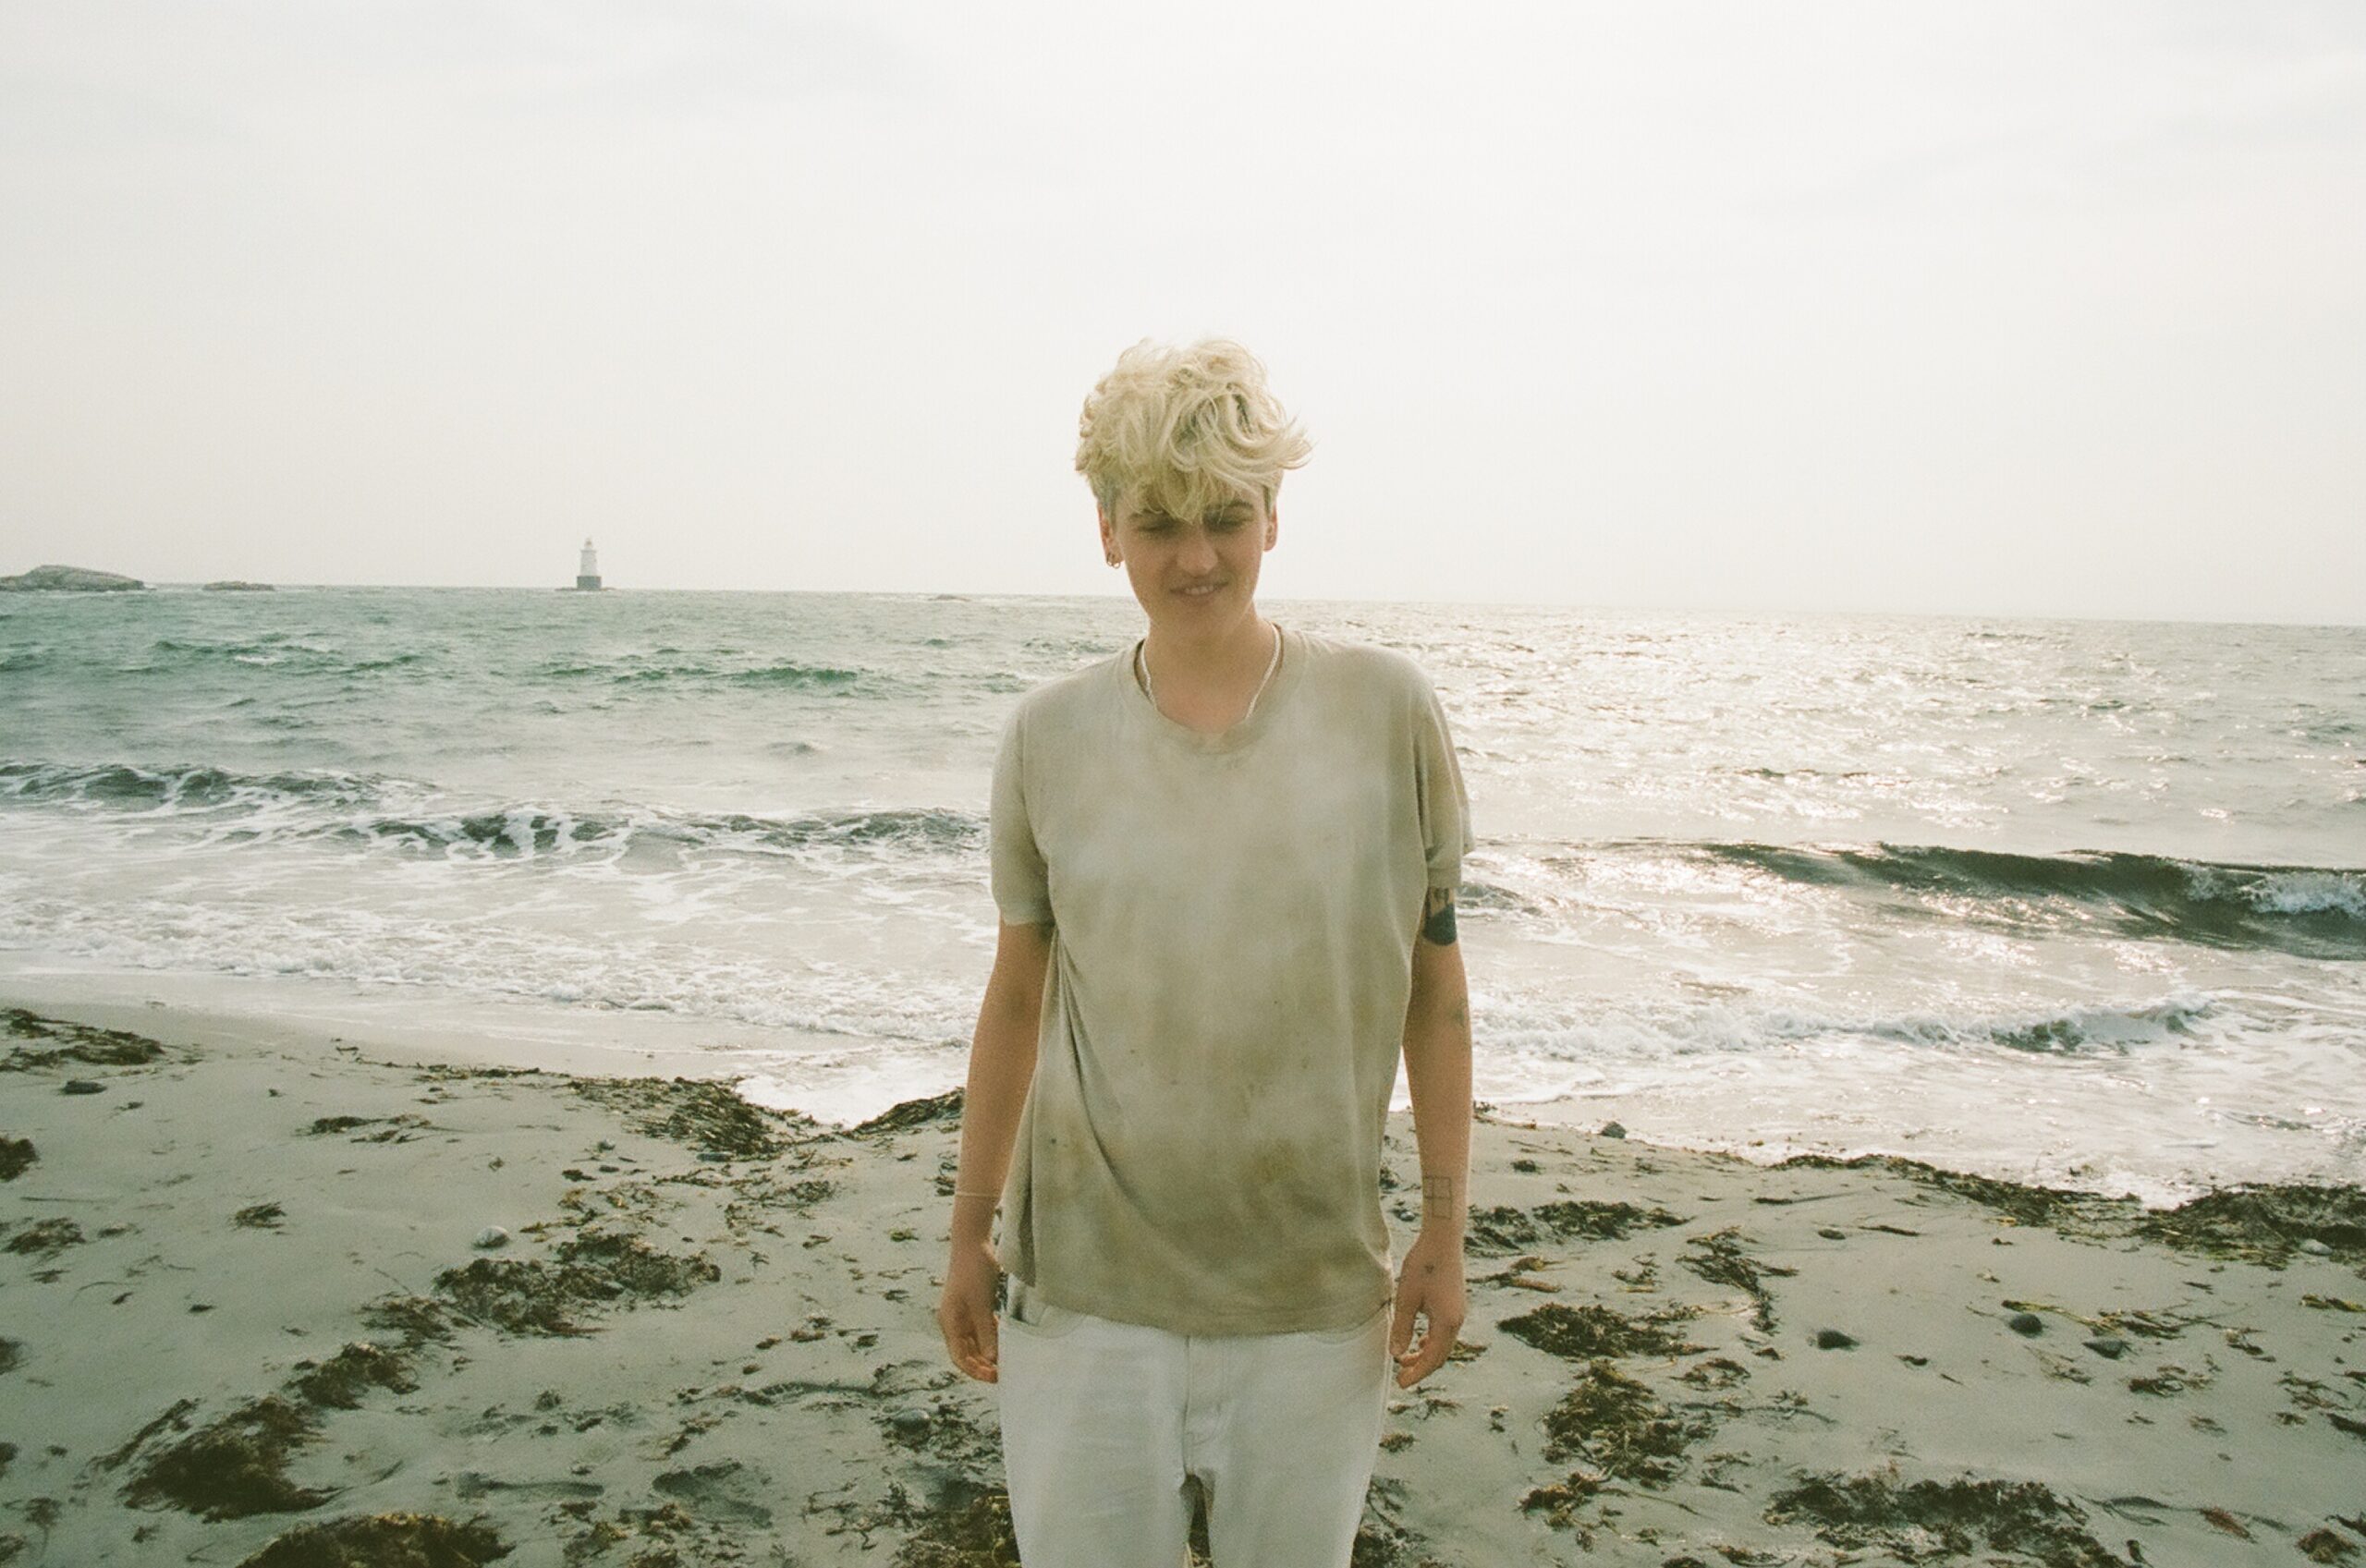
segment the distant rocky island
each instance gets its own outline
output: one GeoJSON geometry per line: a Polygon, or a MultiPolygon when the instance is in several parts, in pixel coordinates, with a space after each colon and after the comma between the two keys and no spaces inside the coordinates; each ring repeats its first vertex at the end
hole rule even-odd
{"type": "Polygon", "coordinates": [[[224,579],[202,584],[202,590],[206,591],[272,591],[275,590],[273,584],[233,579],[224,579]]]}
{"type": "Polygon", "coordinates": [[[137,578],[99,570],[59,565],[43,565],[14,577],[0,577],[0,591],[116,591],[146,589],[146,585],[137,578]]]}

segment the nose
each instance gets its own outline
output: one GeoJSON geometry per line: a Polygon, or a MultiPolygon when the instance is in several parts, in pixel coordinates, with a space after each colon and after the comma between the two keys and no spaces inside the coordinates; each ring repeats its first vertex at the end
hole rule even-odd
{"type": "Polygon", "coordinates": [[[1209,536],[1203,528],[1187,530],[1178,553],[1178,565],[1194,576],[1201,576],[1213,571],[1218,564],[1218,558],[1209,536]]]}

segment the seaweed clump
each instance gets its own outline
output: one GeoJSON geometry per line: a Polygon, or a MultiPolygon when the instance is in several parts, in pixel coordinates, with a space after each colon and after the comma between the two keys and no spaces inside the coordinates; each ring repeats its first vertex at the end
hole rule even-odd
{"type": "Polygon", "coordinates": [[[0,1010],[8,1035],[20,1039],[62,1041],[47,1050],[17,1046],[0,1060],[0,1071],[14,1071],[53,1066],[70,1060],[95,1065],[116,1066],[147,1064],[166,1054],[160,1042],[130,1032],[43,1017],[22,1009],[0,1010]]]}
{"type": "Polygon", "coordinates": [[[2084,1227],[2136,1209],[2135,1200],[2012,1182],[1947,1170],[1900,1156],[1867,1154],[1844,1160],[1816,1155],[1799,1155],[1785,1160],[1774,1169],[1794,1168],[1884,1171],[2004,1213],[2018,1223],[2067,1230],[2084,1227]]]}
{"type": "Polygon", "coordinates": [[[278,1537],[241,1562],[238,1568],[477,1568],[508,1556],[512,1550],[484,1521],[456,1522],[437,1515],[392,1513],[354,1516],[299,1527],[278,1537]]]}
{"type": "Polygon", "coordinates": [[[285,1473],[290,1456],[318,1435],[316,1418],[303,1406],[274,1394],[249,1403],[195,1432],[150,1460],[126,1488],[126,1499],[138,1506],[166,1502],[213,1522],[260,1513],[300,1512],[324,1502],[330,1494],[297,1486],[285,1473]]]}
{"type": "Polygon", "coordinates": [[[1625,1316],[1609,1307],[1593,1304],[1576,1306],[1549,1303],[1531,1311],[1501,1321],[1499,1328],[1535,1348],[1568,1359],[1584,1360],[1602,1356],[1680,1355],[1704,1348],[1689,1343],[1667,1326],[1693,1316],[1689,1308],[1664,1309],[1640,1318],[1625,1316]]]}
{"type": "Polygon", "coordinates": [[[1736,1288],[1747,1294],[1754,1303],[1752,1320],[1761,1331],[1773,1331],[1776,1319],[1772,1299],[1762,1283],[1763,1276],[1788,1277],[1798,1270],[1753,1259],[1741,1251],[1738,1227],[1728,1228],[1690,1239],[1691,1250],[1677,1260],[1704,1281],[1736,1288]]]}
{"type": "Polygon", "coordinates": [[[1684,1224],[1686,1220],[1664,1209],[1640,1207],[1628,1203],[1560,1199],[1525,1210],[1506,1205],[1470,1209],[1466,1224],[1466,1249],[1477,1256],[1506,1256],[1535,1249],[1549,1237],[1560,1240],[1622,1240],[1637,1228],[1657,1228],[1684,1224]]]}
{"type": "Polygon", "coordinates": [[[10,1136],[0,1136],[0,1181],[14,1180],[37,1161],[38,1155],[34,1145],[28,1139],[10,1136]]]}
{"type": "Polygon", "coordinates": [[[1538,1206],[1530,1212],[1561,1237],[1594,1240],[1622,1240],[1637,1228],[1668,1228],[1688,1222],[1683,1218],[1657,1206],[1648,1209],[1622,1201],[1558,1200],[1538,1206]]]}
{"type": "Polygon", "coordinates": [[[851,1129],[856,1136],[905,1130],[941,1122],[958,1125],[962,1115],[965,1097],[963,1089],[955,1088],[940,1095],[904,1100],[851,1129]]]}
{"type": "Polygon", "coordinates": [[[1607,1360],[1592,1361],[1580,1380],[1545,1416],[1545,1460],[1555,1463],[1577,1454],[1592,1461],[1604,1475],[1650,1486],[1665,1486],[1675,1478],[1685,1450],[1710,1431],[1712,1423],[1701,1417],[1682,1417],[1653,1397],[1646,1386],[1619,1373],[1607,1360]]]}
{"type": "Polygon", "coordinates": [[[343,1409],[358,1408],[364,1391],[378,1386],[398,1392],[411,1392],[418,1387],[405,1357],[367,1342],[350,1342],[324,1362],[298,1364],[299,1375],[289,1384],[299,1398],[311,1405],[343,1409]]]}
{"type": "Polygon", "coordinates": [[[787,1146],[787,1131],[811,1123],[808,1118],[755,1106],[737,1094],[730,1085],[713,1080],[673,1079],[573,1079],[574,1090],[608,1108],[623,1112],[638,1130],[693,1147],[701,1153],[722,1159],[771,1158],[787,1146]]]}
{"type": "Polygon", "coordinates": [[[53,1218],[33,1222],[11,1236],[5,1246],[8,1253],[51,1258],[70,1246],[81,1244],[86,1239],[79,1224],[69,1219],[53,1218]]]}
{"type": "Polygon", "coordinates": [[[1019,1561],[1006,1492],[1002,1487],[981,1487],[957,1479],[933,1504],[911,1515],[919,1529],[898,1548],[892,1568],[1018,1568],[1019,1561]]]}
{"type": "Polygon", "coordinates": [[[2302,1242],[2315,1241],[2332,1257],[2348,1263],[2366,1263],[2366,1191],[2355,1186],[2321,1186],[2295,1184],[2241,1185],[2210,1192],[2173,1209],[2147,1214],[2136,1222],[2139,1233],[2184,1249],[2282,1267],[2302,1242]]]}
{"type": "Polygon", "coordinates": [[[679,1256],[656,1251],[636,1237],[587,1231],[557,1246],[553,1262],[479,1258],[462,1268],[445,1270],[434,1278],[435,1292],[468,1317],[516,1332],[558,1335],[588,1332],[572,1316],[583,1308],[625,1300],[645,1300],[687,1295],[698,1285],[720,1279],[720,1269],[701,1254],[679,1256]]]}
{"type": "Polygon", "coordinates": [[[1483,1257],[1507,1256],[1532,1250],[1542,1238],[1536,1222],[1527,1213],[1516,1208],[1501,1205],[1484,1209],[1470,1208],[1465,1227],[1465,1249],[1470,1255],[1483,1257]]]}
{"type": "Polygon", "coordinates": [[[1903,1486],[1885,1475],[1810,1477],[1803,1484],[1777,1494],[1763,1515],[1773,1525],[1805,1519],[1822,1540],[1848,1550],[1876,1549],[1910,1562],[1936,1555],[1966,1556],[1982,1543],[1988,1550],[2024,1553],[2049,1568],[2124,1568],[2124,1562],[2084,1528],[2085,1512],[2039,1483],[1994,1480],[1918,1481],[1903,1486]]]}

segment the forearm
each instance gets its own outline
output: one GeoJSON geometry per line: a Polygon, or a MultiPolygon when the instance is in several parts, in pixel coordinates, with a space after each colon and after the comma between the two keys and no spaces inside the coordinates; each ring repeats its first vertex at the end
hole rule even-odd
{"type": "Polygon", "coordinates": [[[1417,960],[1421,980],[1407,1016],[1403,1047],[1421,1174],[1421,1226],[1424,1232],[1462,1236],[1469,1205],[1468,1173],[1472,1112],[1472,1048],[1468,999],[1457,946],[1439,948],[1424,943],[1417,960]]]}
{"type": "Polygon", "coordinates": [[[974,1033],[965,1089],[950,1241],[955,1249],[984,1245],[990,1238],[994,1218],[1035,1064],[1041,1015],[1039,997],[998,997],[991,989],[974,1033]]]}

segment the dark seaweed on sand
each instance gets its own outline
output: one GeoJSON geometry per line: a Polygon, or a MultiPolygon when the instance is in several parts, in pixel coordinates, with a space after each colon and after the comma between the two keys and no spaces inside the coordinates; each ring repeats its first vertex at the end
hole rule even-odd
{"type": "Polygon", "coordinates": [[[2302,1241],[2318,1241],[2334,1258],[2351,1264],[2366,1263],[2366,1191],[2358,1187],[2270,1184],[2238,1185],[2210,1192],[2169,1211],[2145,1214],[2135,1225],[2139,1233],[2185,1249],[2240,1258],[2280,1267],[2302,1241]]]}
{"type": "Polygon", "coordinates": [[[773,1157],[796,1139],[793,1135],[811,1136],[814,1124],[801,1115],[757,1107],[738,1096],[729,1085],[713,1080],[671,1079],[576,1079],[569,1084],[577,1093],[625,1114],[637,1129],[692,1147],[701,1152],[728,1159],[773,1157]]]}
{"type": "Polygon", "coordinates": [[[2032,1185],[1945,1170],[1897,1156],[1868,1155],[1844,1160],[1809,1155],[1786,1160],[1777,1169],[1883,1170],[1982,1205],[2024,1224],[2047,1226],[2070,1235],[2133,1234],[2193,1252],[2282,1268],[2302,1241],[2319,1242],[2334,1258],[2354,1265],[2366,1264],[2366,1187],[2291,1184],[2244,1185],[2214,1190],[2167,1211],[2147,1211],[2137,1199],[2032,1185]]]}
{"type": "Polygon", "coordinates": [[[1535,1249],[1543,1237],[1536,1222],[1528,1213],[1509,1206],[1496,1206],[1485,1209],[1472,1208],[1468,1212],[1465,1229],[1465,1248],[1467,1255],[1482,1257],[1508,1256],[1535,1249]]]}
{"type": "Polygon", "coordinates": [[[1601,1357],[1680,1355],[1705,1348],[1689,1343],[1667,1326],[1694,1316],[1690,1308],[1669,1308],[1634,1319],[1602,1305],[1549,1303],[1531,1311],[1501,1320],[1500,1329],[1535,1348],[1567,1359],[1585,1360],[1601,1357]]]}
{"type": "Polygon", "coordinates": [[[1675,1478],[1685,1449],[1709,1432],[1713,1424],[1704,1418],[1681,1416],[1652,1396],[1645,1385],[1620,1373],[1606,1360],[1594,1360],[1576,1384],[1543,1419],[1547,1439],[1543,1458],[1553,1462],[1581,1455],[1608,1476],[1652,1486],[1663,1486],[1675,1478]]]}
{"type": "Polygon", "coordinates": [[[241,1406],[163,1451],[143,1465],[125,1489],[126,1499],[136,1505],[171,1504],[215,1522],[259,1513],[300,1512],[324,1502],[330,1494],[296,1486],[284,1472],[291,1455],[317,1436],[316,1417],[305,1407],[274,1393],[241,1406]]]}
{"type": "Polygon", "coordinates": [[[903,1100],[851,1129],[856,1136],[897,1131],[941,1123],[957,1124],[961,1119],[965,1091],[956,1088],[936,1096],[903,1100]]]}
{"type": "Polygon", "coordinates": [[[1526,1210],[1508,1206],[1470,1209],[1466,1223],[1466,1251],[1479,1257],[1506,1256],[1534,1250],[1548,1239],[1621,1240],[1636,1228],[1681,1225],[1687,1221],[1661,1208],[1645,1209],[1627,1202],[1552,1201],[1526,1210]]]}
{"type": "Polygon", "coordinates": [[[1597,1240],[1624,1240],[1634,1229],[1676,1227],[1688,1222],[1685,1219],[1658,1207],[1647,1209],[1623,1201],[1560,1200],[1539,1205],[1529,1212],[1561,1237],[1597,1240]]]}
{"type": "Polygon", "coordinates": [[[355,1516],[299,1527],[279,1537],[240,1563],[238,1568],[477,1568],[508,1556],[512,1550],[484,1521],[456,1522],[440,1516],[409,1513],[355,1516]]]}
{"type": "Polygon", "coordinates": [[[8,1253],[47,1258],[85,1241],[84,1234],[78,1223],[69,1219],[53,1218],[33,1222],[12,1235],[5,1246],[8,1253]]]}
{"type": "Polygon", "coordinates": [[[1849,1550],[1880,1550],[1912,1562],[1941,1551],[1958,1558],[1983,1545],[1987,1550],[2022,1553],[2051,1568],[2125,1568],[2125,1562],[2084,1529],[2085,1512],[2039,1483],[1994,1480],[1918,1481],[1901,1486],[1890,1476],[1809,1477],[1801,1485],[1777,1494],[1764,1513],[1768,1523],[1810,1522],[1820,1539],[1849,1550]]]}
{"type": "Polygon", "coordinates": [[[926,1507],[906,1509],[902,1521],[915,1530],[901,1545],[892,1562],[895,1568],[1017,1568],[1019,1562],[1006,1489],[998,1486],[982,1486],[956,1477],[926,1507]]]}
{"type": "Polygon", "coordinates": [[[1796,1273],[1796,1270],[1754,1259],[1742,1253],[1738,1227],[1728,1227],[1713,1234],[1689,1238],[1691,1249],[1679,1257],[1678,1261],[1703,1280],[1738,1289],[1754,1300],[1753,1321],[1762,1331],[1773,1331],[1776,1319],[1771,1296],[1762,1282],[1763,1276],[1787,1277],[1796,1273]]]}
{"type": "Polygon", "coordinates": [[[38,1155],[34,1145],[28,1139],[0,1136],[0,1181],[15,1179],[38,1160],[38,1155]]]}
{"type": "Polygon", "coordinates": [[[349,1343],[325,1362],[298,1364],[299,1375],[290,1383],[294,1392],[309,1404],[341,1409],[357,1408],[365,1391],[379,1386],[399,1393],[416,1390],[407,1357],[365,1342],[349,1343]]]}
{"type": "Polygon", "coordinates": [[[8,1036],[21,1039],[64,1042],[47,1050],[15,1047],[0,1059],[0,1072],[54,1066],[68,1060],[96,1065],[140,1065],[163,1058],[165,1049],[155,1040],[126,1031],[102,1028],[67,1021],[42,1017],[22,1009],[0,1010],[0,1021],[8,1036]]]}
{"type": "Polygon", "coordinates": [[[443,1270],[433,1282],[437,1294],[470,1319],[519,1333],[568,1334],[588,1331],[573,1319],[576,1311],[628,1298],[647,1299],[687,1295],[698,1285],[720,1279],[720,1269],[702,1255],[679,1256],[659,1252],[635,1237],[587,1231],[558,1245],[552,1261],[480,1258],[462,1268],[443,1270]]]}

